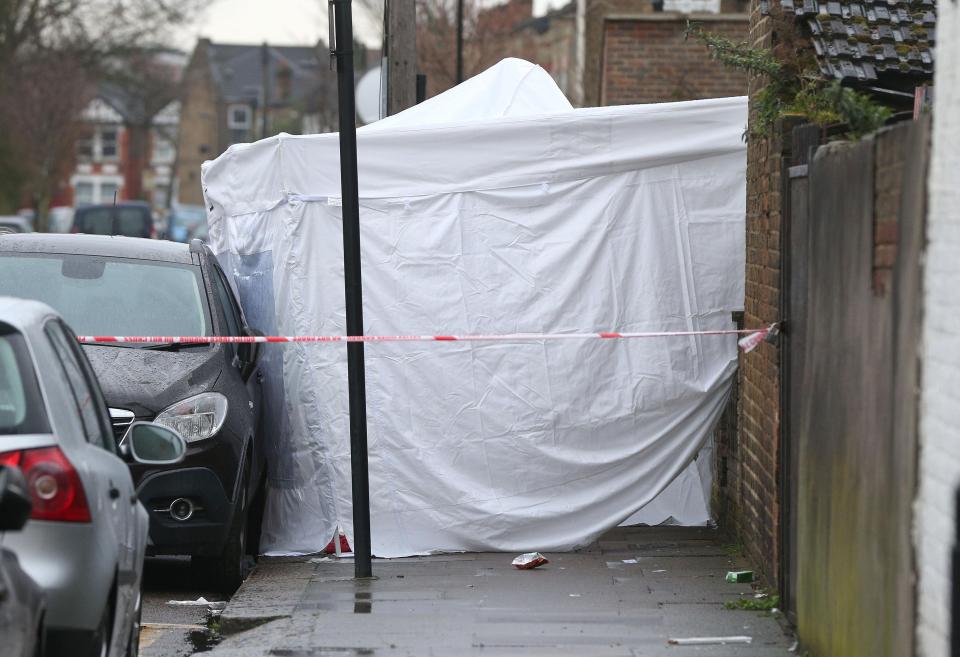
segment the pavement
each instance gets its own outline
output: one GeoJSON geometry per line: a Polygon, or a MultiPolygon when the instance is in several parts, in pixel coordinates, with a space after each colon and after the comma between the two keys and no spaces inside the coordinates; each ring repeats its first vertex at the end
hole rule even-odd
{"type": "Polygon", "coordinates": [[[724,608],[726,601],[755,600],[752,585],[725,583],[726,571],[750,567],[723,547],[715,531],[705,528],[635,527],[614,529],[586,550],[572,553],[546,553],[550,563],[534,570],[518,571],[511,566],[512,554],[459,554],[373,561],[374,579],[355,580],[350,559],[264,559],[228,604],[219,623],[225,639],[206,654],[212,657],[442,656],[467,655],[485,656],[670,657],[792,657],[793,638],[784,633],[777,613],[724,608]],[[703,645],[669,645],[669,638],[749,636],[751,644],[703,645]]]}
{"type": "Polygon", "coordinates": [[[199,596],[211,601],[222,601],[223,597],[210,589],[204,577],[191,566],[189,557],[158,557],[145,559],[143,587],[143,608],[139,657],[187,657],[198,651],[208,649],[215,637],[208,628],[209,610],[208,606],[183,606],[169,605],[170,601],[198,600],[199,596]]]}

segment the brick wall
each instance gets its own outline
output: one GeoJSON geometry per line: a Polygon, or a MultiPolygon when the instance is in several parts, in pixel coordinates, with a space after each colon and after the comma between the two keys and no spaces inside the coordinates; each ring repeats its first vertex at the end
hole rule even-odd
{"type": "MultiPolygon", "coordinates": [[[[601,104],[610,105],[675,101],[744,95],[747,89],[747,78],[742,72],[729,68],[710,58],[707,48],[697,40],[683,38],[688,18],[681,14],[655,13],[630,17],[608,17],[604,24],[603,61],[601,88],[601,104]]],[[[748,28],[747,16],[732,14],[697,19],[706,23],[705,30],[739,41],[745,40],[748,28]]]]}
{"type": "Polygon", "coordinates": [[[938,30],[939,34],[935,80],[936,95],[929,186],[928,241],[924,279],[924,318],[922,358],[919,485],[915,524],[916,560],[919,572],[917,637],[919,657],[945,657],[950,654],[949,641],[950,587],[951,583],[949,553],[954,541],[954,492],[960,481],[960,428],[957,386],[960,376],[960,272],[958,261],[960,246],[960,117],[956,110],[960,97],[960,9],[952,2],[938,4],[938,30]]]}
{"type": "Polygon", "coordinates": [[[604,37],[607,17],[618,15],[632,15],[653,13],[652,0],[586,0],[586,9],[584,31],[585,49],[583,67],[583,106],[601,106],[601,97],[604,37]]]}
{"type": "Polygon", "coordinates": [[[175,175],[178,182],[178,202],[191,205],[204,205],[200,180],[200,167],[204,161],[215,158],[221,151],[220,146],[222,139],[220,133],[221,127],[219,118],[224,110],[217,99],[216,89],[209,71],[209,40],[201,40],[196,47],[189,64],[184,73],[180,121],[177,139],[177,159],[175,175]]]}
{"type": "MultiPolygon", "coordinates": [[[[739,373],[739,425],[737,451],[737,480],[732,487],[736,520],[734,528],[752,562],[771,586],[778,583],[779,551],[778,541],[779,513],[778,475],[780,422],[780,359],[777,344],[765,343],[748,355],[741,354],[739,373]]],[[[771,138],[751,137],[748,144],[747,185],[745,303],[744,324],[748,327],[765,326],[780,319],[780,279],[781,161],[785,141],[779,136],[780,130],[774,130],[771,138]]],[[[749,42],[755,47],[771,48],[772,44],[772,18],[760,14],[758,3],[754,0],[751,4],[749,42]]],[[[749,90],[752,100],[765,83],[764,78],[751,76],[749,90]]]]}
{"type": "Polygon", "coordinates": [[[896,263],[896,249],[898,229],[897,221],[902,190],[901,183],[905,161],[903,151],[894,147],[898,144],[887,139],[878,139],[876,143],[876,161],[874,207],[873,289],[876,294],[884,296],[890,288],[893,269],[896,263]]]}

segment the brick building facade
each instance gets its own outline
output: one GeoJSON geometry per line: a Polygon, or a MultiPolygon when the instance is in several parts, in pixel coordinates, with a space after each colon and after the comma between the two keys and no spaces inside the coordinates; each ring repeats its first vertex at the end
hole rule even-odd
{"type": "Polygon", "coordinates": [[[685,39],[687,20],[705,23],[705,29],[736,41],[744,40],[748,26],[746,14],[707,14],[690,16],[675,13],[657,12],[645,14],[615,14],[606,17],[603,24],[602,63],[600,86],[600,105],[613,105],[673,101],[743,95],[747,89],[746,75],[709,58],[703,45],[694,39],[685,39]]]}
{"type": "Polygon", "coordinates": [[[744,12],[745,0],[718,0],[693,4],[664,0],[587,0],[584,25],[585,58],[583,64],[583,106],[671,101],[742,95],[746,94],[746,78],[738,72],[724,69],[712,60],[701,43],[683,39],[687,21],[705,23],[705,28],[728,36],[735,41],[745,40],[748,29],[748,16],[744,12]]]}
{"type": "MultiPolygon", "coordinates": [[[[204,161],[214,159],[233,144],[249,142],[281,132],[300,134],[333,131],[336,125],[336,74],[329,69],[327,46],[321,42],[313,46],[272,46],[268,44],[223,44],[199,39],[184,73],[175,177],[176,202],[187,205],[202,205],[203,201],[200,185],[200,167],[204,161]]],[[[358,69],[364,69],[366,52],[359,48],[358,69]]]]}
{"type": "MultiPolygon", "coordinates": [[[[747,357],[741,354],[738,377],[739,403],[739,428],[737,450],[738,479],[732,490],[732,504],[736,511],[736,530],[750,558],[772,585],[778,583],[780,502],[778,487],[780,434],[780,352],[777,344],[765,343],[747,357]]],[[[781,318],[780,280],[781,266],[780,244],[782,164],[786,141],[783,126],[778,126],[771,138],[751,138],[748,144],[744,326],[767,326],[781,318]]],[[[770,16],[761,15],[759,2],[752,2],[748,43],[757,48],[772,48],[773,22],[770,16]]],[[[749,93],[752,101],[767,82],[763,77],[750,76],[749,93]]]]}

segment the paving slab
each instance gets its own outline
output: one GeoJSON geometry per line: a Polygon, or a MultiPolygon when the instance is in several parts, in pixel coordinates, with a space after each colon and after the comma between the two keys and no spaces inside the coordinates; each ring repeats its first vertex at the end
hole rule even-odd
{"type": "Polygon", "coordinates": [[[777,619],[765,613],[725,609],[722,603],[754,594],[750,584],[729,584],[722,579],[727,570],[749,566],[723,549],[715,532],[702,528],[618,528],[584,551],[549,555],[550,563],[532,571],[517,571],[510,563],[514,555],[486,553],[374,561],[375,579],[355,580],[350,560],[262,562],[224,611],[220,625],[228,637],[207,655],[214,657],[299,657],[368,655],[469,656],[529,655],[619,657],[685,657],[704,654],[713,657],[791,657],[792,638],[784,634],[777,619]],[[727,636],[752,636],[750,645],[669,646],[670,637],[727,636]]]}

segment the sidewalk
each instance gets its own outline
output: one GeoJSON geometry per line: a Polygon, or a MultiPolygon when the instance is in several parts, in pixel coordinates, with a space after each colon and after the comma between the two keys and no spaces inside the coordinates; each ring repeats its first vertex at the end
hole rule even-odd
{"type": "Polygon", "coordinates": [[[714,657],[790,657],[791,637],[785,636],[778,621],[767,612],[725,609],[723,602],[754,596],[750,585],[725,583],[725,572],[748,565],[726,553],[712,529],[659,527],[614,529],[586,551],[575,553],[547,553],[550,563],[532,571],[517,571],[511,566],[512,554],[463,554],[374,561],[375,580],[354,581],[351,560],[311,563],[307,561],[264,560],[227,607],[221,619],[221,631],[229,636],[208,655],[243,657],[304,657],[369,655],[408,656],[502,655],[628,657],[707,655],[714,657]],[[752,645],[668,646],[668,637],[752,636],[752,645]]]}

